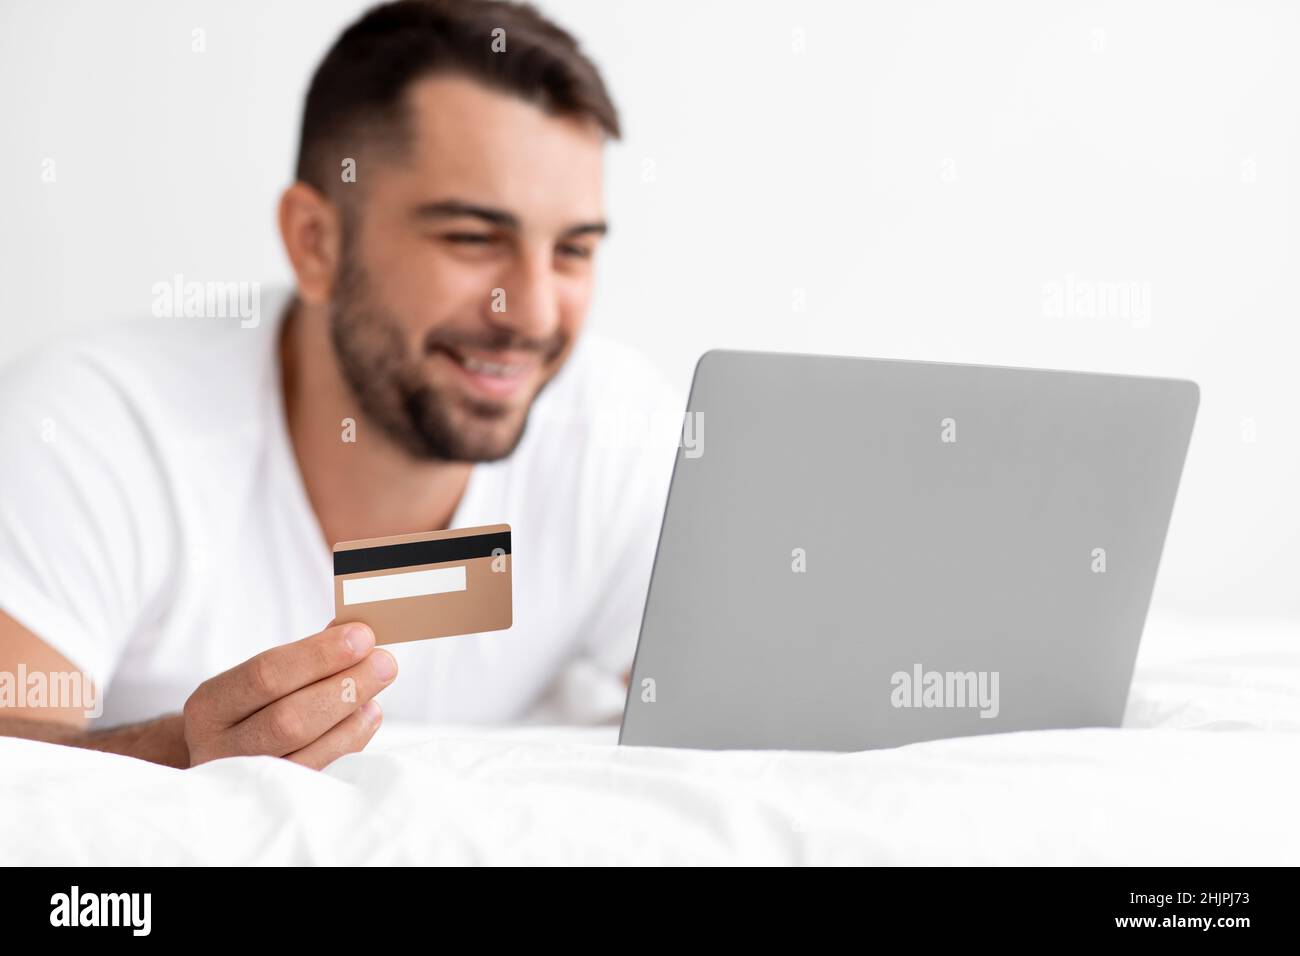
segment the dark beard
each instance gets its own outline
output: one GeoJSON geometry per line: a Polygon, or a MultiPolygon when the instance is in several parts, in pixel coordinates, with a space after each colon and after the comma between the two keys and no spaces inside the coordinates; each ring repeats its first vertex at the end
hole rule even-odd
{"type": "MultiPolygon", "coordinates": [[[[529,415],[490,403],[443,394],[422,373],[420,356],[412,356],[400,322],[392,313],[371,303],[369,279],[344,241],[341,253],[340,272],[330,311],[330,334],[342,372],[365,417],[415,459],[466,462],[492,461],[509,456],[522,440],[529,415]],[[512,428],[507,423],[511,415],[520,419],[512,428]]],[[[481,347],[500,348],[515,344],[515,338],[505,329],[474,342],[481,347]]],[[[566,343],[561,339],[537,347],[547,361],[561,353],[566,343]]],[[[421,344],[428,354],[444,342],[436,330],[421,344]]]]}

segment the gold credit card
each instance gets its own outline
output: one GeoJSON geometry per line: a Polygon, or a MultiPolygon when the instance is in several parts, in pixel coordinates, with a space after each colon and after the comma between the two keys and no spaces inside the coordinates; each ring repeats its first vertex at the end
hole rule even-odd
{"type": "Polygon", "coordinates": [[[339,542],[333,549],[336,623],[360,621],[373,628],[378,645],[506,629],[512,625],[511,530],[507,524],[339,542]]]}

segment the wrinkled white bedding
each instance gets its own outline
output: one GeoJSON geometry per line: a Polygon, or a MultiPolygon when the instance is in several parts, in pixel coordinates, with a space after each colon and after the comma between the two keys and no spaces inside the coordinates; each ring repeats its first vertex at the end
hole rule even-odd
{"type": "Polygon", "coordinates": [[[384,727],[367,752],[343,758],[321,774],[270,758],[235,758],[182,772],[110,755],[0,737],[0,862],[7,864],[249,863],[254,864],[536,863],[1227,864],[1300,864],[1300,634],[1294,624],[1152,622],[1146,633],[1123,730],[1050,731],[941,741],[857,754],[674,751],[616,747],[617,729],[384,727]]]}

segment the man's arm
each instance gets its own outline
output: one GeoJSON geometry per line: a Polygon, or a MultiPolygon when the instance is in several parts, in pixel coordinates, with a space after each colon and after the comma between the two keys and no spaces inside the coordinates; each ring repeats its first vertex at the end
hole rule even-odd
{"type": "Polygon", "coordinates": [[[184,740],[183,719],[178,713],[135,724],[103,730],[90,730],[55,721],[0,715],[0,736],[21,738],[130,756],[173,767],[186,768],[190,767],[189,752],[184,740]]]}
{"type": "MultiPolygon", "coordinates": [[[[190,760],[181,714],[170,715],[146,722],[104,730],[88,729],[83,707],[34,707],[0,706],[0,736],[17,737],[132,756],[175,767],[189,767],[190,760]]],[[[77,669],[63,656],[6,613],[0,610],[0,671],[17,676],[21,666],[27,675],[44,674],[46,687],[51,686],[50,675],[77,673],[77,669]]]]}
{"type": "MultiPolygon", "coordinates": [[[[175,767],[188,767],[224,756],[271,754],[320,770],[342,755],[363,749],[377,730],[382,715],[373,697],[396,677],[396,661],[387,651],[374,647],[374,634],[363,624],[330,625],[317,635],[271,649],[204,682],[188,699],[182,714],[165,715],[154,720],[106,730],[87,729],[84,710],[73,707],[0,707],[0,734],[121,754],[175,767]]],[[[77,673],[69,661],[10,616],[0,610],[0,671],[18,674],[20,665],[31,674],[77,673]]]]}

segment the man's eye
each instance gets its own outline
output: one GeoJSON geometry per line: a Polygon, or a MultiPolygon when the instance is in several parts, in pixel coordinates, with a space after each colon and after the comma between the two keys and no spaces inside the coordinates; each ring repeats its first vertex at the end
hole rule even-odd
{"type": "Polygon", "coordinates": [[[572,244],[562,244],[557,247],[559,252],[563,255],[575,258],[587,259],[591,257],[593,251],[589,248],[584,246],[572,244]]]}
{"type": "Polygon", "coordinates": [[[497,238],[490,234],[470,233],[450,233],[443,235],[442,239],[453,243],[471,245],[484,245],[492,243],[497,238]]]}

